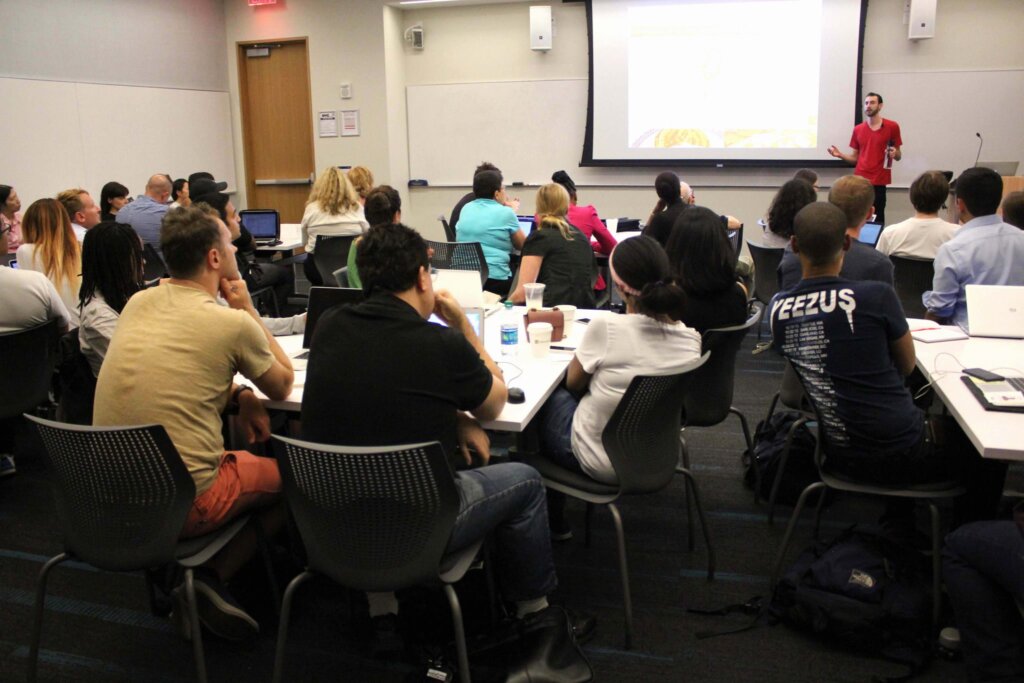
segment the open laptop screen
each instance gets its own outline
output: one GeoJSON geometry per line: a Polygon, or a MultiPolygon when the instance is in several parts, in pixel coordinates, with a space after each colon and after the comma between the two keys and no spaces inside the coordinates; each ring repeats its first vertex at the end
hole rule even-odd
{"type": "Polygon", "coordinates": [[[520,228],[527,237],[531,232],[533,228],[534,224],[534,217],[528,216],[517,215],[517,218],[520,228]]]}
{"type": "Polygon", "coordinates": [[[859,241],[873,247],[877,245],[883,226],[877,223],[865,223],[862,227],[858,237],[859,241]]]}
{"type": "MultiPolygon", "coordinates": [[[[479,339],[483,340],[483,322],[485,315],[484,309],[472,308],[463,310],[471,326],[479,339]]],[[[432,313],[428,319],[429,322],[437,323],[443,326],[447,326],[445,322],[440,319],[436,314],[432,313]]]]}
{"type": "Polygon", "coordinates": [[[239,212],[243,224],[247,230],[251,233],[254,239],[264,241],[279,239],[280,231],[279,213],[274,210],[247,210],[239,212]]]}
{"type": "Polygon", "coordinates": [[[318,321],[327,310],[338,305],[350,305],[362,302],[365,298],[362,289],[314,286],[310,288],[306,322],[303,343],[303,348],[308,349],[311,344],[318,321]]]}

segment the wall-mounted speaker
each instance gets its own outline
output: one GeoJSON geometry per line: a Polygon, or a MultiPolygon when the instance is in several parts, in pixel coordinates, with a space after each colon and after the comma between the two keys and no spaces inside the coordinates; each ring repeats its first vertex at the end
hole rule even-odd
{"type": "Polygon", "coordinates": [[[909,7],[908,38],[912,40],[929,39],[935,37],[935,30],[937,7],[937,0],[909,0],[909,7]]]}
{"type": "Polygon", "coordinates": [[[530,46],[532,50],[539,51],[546,51],[552,49],[552,38],[553,26],[551,6],[532,6],[529,8],[530,16],[530,46]]]}

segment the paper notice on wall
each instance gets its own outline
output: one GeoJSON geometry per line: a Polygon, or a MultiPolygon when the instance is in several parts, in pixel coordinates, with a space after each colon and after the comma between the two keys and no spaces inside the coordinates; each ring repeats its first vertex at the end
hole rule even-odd
{"type": "Polygon", "coordinates": [[[343,110],[340,112],[341,116],[341,136],[360,136],[359,110],[354,109],[352,110],[343,110]]]}
{"type": "Polygon", "coordinates": [[[319,137],[337,137],[338,133],[337,116],[335,111],[321,111],[319,115],[318,127],[319,137]]]}

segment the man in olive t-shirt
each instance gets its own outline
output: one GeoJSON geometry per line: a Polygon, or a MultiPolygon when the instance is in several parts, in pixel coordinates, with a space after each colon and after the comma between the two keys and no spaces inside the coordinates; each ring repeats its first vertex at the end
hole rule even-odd
{"type": "MultiPolygon", "coordinates": [[[[270,419],[251,387],[233,384],[234,373],[241,372],[271,398],[282,401],[290,393],[294,377],[290,361],[261,322],[238,271],[228,229],[223,222],[194,207],[170,210],[161,225],[161,248],[171,277],[159,286],[137,293],[125,306],[98,377],[93,420],[96,426],[163,424],[196,484],[196,498],[181,535],[186,538],[210,533],[249,509],[269,506],[280,498],[281,483],[276,461],[243,451],[225,453],[220,415],[230,402],[238,404],[238,418],[251,441],[268,439],[270,419]],[[223,307],[214,300],[218,290],[230,307],[223,307]]],[[[259,630],[255,621],[239,607],[223,585],[255,551],[255,536],[249,528],[234,537],[208,564],[196,571],[196,593],[201,621],[214,633],[230,639],[244,639],[259,630]]],[[[282,520],[282,505],[260,515],[269,531],[282,520]]]]}

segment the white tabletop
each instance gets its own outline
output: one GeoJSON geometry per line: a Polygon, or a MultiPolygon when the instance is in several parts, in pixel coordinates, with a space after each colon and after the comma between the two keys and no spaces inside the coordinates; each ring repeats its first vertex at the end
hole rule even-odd
{"type": "MultiPolygon", "coordinates": [[[[518,353],[502,357],[500,349],[500,327],[503,310],[486,317],[484,325],[485,347],[502,370],[508,386],[524,389],[525,401],[520,404],[507,403],[497,419],[481,423],[484,428],[500,431],[522,432],[561,381],[573,352],[552,350],[546,358],[538,359],[531,355],[522,325],[522,307],[516,307],[520,324],[518,353]]],[[[306,373],[304,360],[293,360],[296,375],[292,392],[284,401],[271,401],[257,389],[256,393],[268,408],[300,412],[306,373]]],[[[290,357],[301,352],[303,335],[292,335],[275,338],[290,357]]],[[[576,347],[585,331],[585,323],[575,322],[571,331],[557,346],[576,347]]],[[[596,311],[581,310],[577,312],[577,319],[611,314],[607,311],[596,311]]],[[[242,382],[243,378],[237,376],[235,381],[242,382]]]]}
{"type": "Polygon", "coordinates": [[[280,227],[280,244],[273,246],[263,246],[259,247],[259,251],[277,251],[284,252],[293,251],[305,246],[301,240],[301,224],[282,223],[280,227]]]}
{"type": "Polygon", "coordinates": [[[980,367],[1009,376],[1024,376],[1024,341],[974,337],[955,341],[931,343],[915,341],[917,366],[934,385],[936,392],[954,416],[982,457],[1004,460],[1024,460],[1024,413],[986,411],[981,404],[960,379],[962,368],[980,367]]]}

